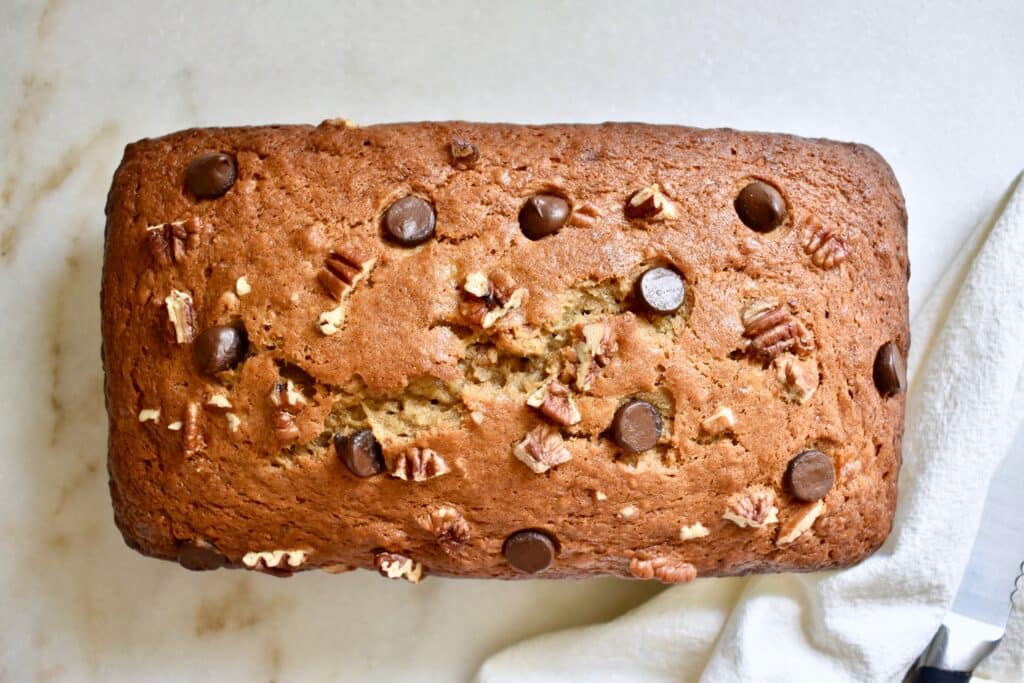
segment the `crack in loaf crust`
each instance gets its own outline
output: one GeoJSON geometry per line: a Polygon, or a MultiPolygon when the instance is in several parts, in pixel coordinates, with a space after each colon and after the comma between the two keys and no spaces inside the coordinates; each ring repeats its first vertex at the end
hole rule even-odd
{"type": "Polygon", "coordinates": [[[879,546],[889,531],[894,509],[904,406],[899,365],[908,350],[906,215],[900,190],[885,160],[868,147],[786,136],[633,124],[529,126],[433,123],[357,127],[340,121],[320,125],[191,130],[128,145],[109,196],[102,300],[111,491],[117,524],[132,548],[197,569],[230,566],[284,575],[307,569],[376,569],[387,576],[572,577],[605,574],[680,582],[699,576],[810,570],[854,564],[879,546]],[[787,478],[798,476],[801,491],[827,491],[818,502],[799,499],[787,478]],[[800,460],[815,466],[794,470],[789,461],[809,450],[826,454],[800,460]]]}

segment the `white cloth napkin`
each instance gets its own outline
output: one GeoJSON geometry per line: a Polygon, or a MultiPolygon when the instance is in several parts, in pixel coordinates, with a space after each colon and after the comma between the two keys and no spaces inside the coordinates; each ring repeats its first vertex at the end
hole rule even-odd
{"type": "MultiPolygon", "coordinates": [[[[643,605],[608,623],[543,635],[508,648],[485,662],[478,675],[480,683],[551,681],[808,681],[837,680],[880,681],[899,680],[934,634],[954,596],[968,560],[991,475],[1014,440],[1024,410],[1024,184],[1019,176],[990,220],[973,235],[925,306],[913,316],[910,387],[898,509],[892,536],[874,556],[850,570],[801,575],[774,575],[729,579],[707,579],[665,590],[643,605]]],[[[1006,640],[979,673],[1000,681],[1024,681],[1024,600],[1018,600],[1006,640]]],[[[926,225],[914,237],[927,240],[926,225]]]]}

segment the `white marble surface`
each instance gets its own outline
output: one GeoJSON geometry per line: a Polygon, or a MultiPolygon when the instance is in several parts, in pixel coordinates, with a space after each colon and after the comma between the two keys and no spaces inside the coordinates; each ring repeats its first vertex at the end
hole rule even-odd
{"type": "Polygon", "coordinates": [[[72,3],[31,0],[0,5],[0,201],[0,344],[7,390],[0,392],[0,553],[0,681],[339,680],[465,680],[487,654],[520,637],[555,627],[610,617],[651,594],[652,587],[610,580],[555,584],[429,580],[417,587],[382,581],[370,574],[302,575],[288,581],[237,572],[194,574],[128,552],[113,527],[107,499],[98,312],[104,197],[123,145],[130,140],[195,125],[317,121],[339,115],[363,122],[449,118],[532,122],[638,120],[785,131],[872,143],[890,160],[906,193],[911,225],[912,305],[918,306],[960,243],[1023,165],[1024,4],[1017,0],[981,3],[785,3],[758,12],[750,2],[552,3],[396,2],[220,3],[200,2],[72,3]]]}

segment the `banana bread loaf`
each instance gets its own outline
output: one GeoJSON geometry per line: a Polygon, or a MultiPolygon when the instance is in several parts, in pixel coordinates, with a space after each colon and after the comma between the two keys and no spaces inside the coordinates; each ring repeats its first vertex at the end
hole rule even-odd
{"type": "Polygon", "coordinates": [[[681,583],[698,576],[821,569],[855,564],[879,546],[891,528],[899,469],[908,331],[906,215],[900,190],[886,161],[868,147],[778,135],[634,124],[524,126],[452,122],[361,127],[338,119],[317,125],[189,130],[128,145],[108,198],[102,308],[111,491],[116,521],[131,548],[194,569],[243,568],[284,576],[303,570],[375,569],[387,577],[417,581],[428,574],[500,578],[614,575],[681,583]]]}

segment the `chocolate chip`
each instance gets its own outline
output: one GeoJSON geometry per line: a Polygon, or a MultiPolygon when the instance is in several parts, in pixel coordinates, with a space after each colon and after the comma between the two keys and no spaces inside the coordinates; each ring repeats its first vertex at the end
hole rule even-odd
{"type": "Polygon", "coordinates": [[[235,182],[237,175],[236,161],[232,156],[222,153],[210,153],[195,158],[189,163],[186,173],[186,187],[198,198],[216,198],[227,192],[235,182]]]}
{"type": "Polygon", "coordinates": [[[876,386],[881,395],[887,397],[903,392],[906,388],[906,367],[902,356],[897,346],[892,342],[886,342],[879,349],[876,355],[873,368],[873,379],[876,386]]]}
{"type": "Polygon", "coordinates": [[[782,223],[786,215],[786,203],[777,189],[766,183],[759,181],[755,181],[744,187],[736,198],[734,206],[737,213],[742,222],[750,228],[758,232],[767,232],[772,230],[782,223]]]}
{"type": "Polygon", "coordinates": [[[503,547],[503,555],[511,566],[520,571],[528,573],[537,573],[545,570],[551,565],[556,553],[555,543],[547,533],[536,530],[522,530],[514,533],[505,540],[503,547]]]}
{"type": "Polygon", "coordinates": [[[341,460],[354,475],[361,477],[369,477],[382,472],[385,468],[381,447],[371,430],[361,430],[349,435],[336,434],[334,438],[335,447],[341,460]]]}
{"type": "Polygon", "coordinates": [[[216,570],[228,564],[228,559],[217,551],[211,544],[202,540],[189,540],[179,544],[177,550],[177,562],[187,569],[197,571],[216,570]]]}
{"type": "Polygon", "coordinates": [[[537,240],[560,231],[569,217],[570,209],[568,202],[563,198],[555,195],[541,194],[529,198],[519,212],[519,221],[522,232],[529,240],[537,240]]]}
{"type": "Polygon", "coordinates": [[[434,235],[436,220],[434,209],[429,203],[420,197],[412,196],[407,196],[392,203],[385,212],[383,222],[385,234],[389,239],[403,246],[415,246],[428,240],[434,235]]]}
{"type": "Polygon", "coordinates": [[[823,452],[816,450],[806,450],[793,457],[788,464],[784,479],[785,485],[793,497],[804,502],[812,502],[822,499],[832,488],[835,481],[834,465],[832,459],[823,452]]]}
{"type": "Polygon", "coordinates": [[[656,407],[649,402],[638,399],[633,399],[619,407],[613,418],[611,428],[611,437],[621,448],[630,453],[639,453],[648,450],[656,445],[660,437],[663,424],[661,416],[656,407]]]}
{"type": "Polygon", "coordinates": [[[235,368],[242,360],[247,350],[248,341],[245,329],[241,324],[213,326],[203,331],[196,339],[194,343],[194,352],[197,363],[201,371],[210,375],[226,370],[235,368]]]}
{"type": "Polygon", "coordinates": [[[685,282],[679,273],[669,268],[661,267],[654,267],[643,273],[637,281],[634,287],[635,298],[641,307],[646,311],[657,314],[671,314],[678,310],[683,302],[685,294],[685,282]]]}

